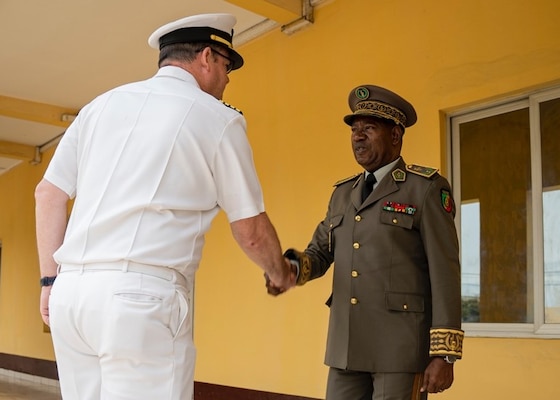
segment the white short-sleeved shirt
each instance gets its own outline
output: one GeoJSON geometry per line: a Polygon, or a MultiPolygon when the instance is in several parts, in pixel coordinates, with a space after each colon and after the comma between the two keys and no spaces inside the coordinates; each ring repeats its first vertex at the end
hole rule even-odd
{"type": "Polygon", "coordinates": [[[225,211],[230,222],[255,216],[264,211],[262,192],[254,166],[252,152],[246,136],[246,121],[242,115],[201,90],[193,76],[181,68],[169,66],[161,68],[151,79],[122,86],[100,96],[83,108],[60,142],[44,177],[75,200],[63,244],[53,256],[58,263],[84,263],[126,260],[148,264],[174,267],[189,275],[197,269],[206,232],[220,208],[225,211]]]}

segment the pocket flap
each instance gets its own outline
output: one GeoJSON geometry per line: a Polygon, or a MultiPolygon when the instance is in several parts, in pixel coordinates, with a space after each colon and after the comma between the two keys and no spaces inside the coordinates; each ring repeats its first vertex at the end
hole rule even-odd
{"type": "Polygon", "coordinates": [[[402,227],[410,230],[413,226],[414,218],[413,216],[401,213],[390,212],[386,211],[382,211],[380,219],[382,223],[398,227],[402,227]]]}
{"type": "Polygon", "coordinates": [[[340,215],[336,215],[330,218],[329,223],[329,230],[332,230],[341,224],[342,221],[344,216],[342,214],[340,215]]]}
{"type": "Polygon", "coordinates": [[[387,309],[394,311],[413,312],[424,312],[424,300],[422,296],[410,293],[404,293],[388,292],[385,297],[387,309]]]}

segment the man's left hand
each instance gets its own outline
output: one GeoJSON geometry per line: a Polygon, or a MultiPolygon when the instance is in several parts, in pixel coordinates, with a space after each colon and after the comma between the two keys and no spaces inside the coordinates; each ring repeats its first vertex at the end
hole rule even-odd
{"type": "Polygon", "coordinates": [[[454,379],[453,370],[454,365],[446,362],[442,357],[434,357],[425,370],[423,384],[420,392],[439,393],[447,389],[452,385],[454,379]]]}

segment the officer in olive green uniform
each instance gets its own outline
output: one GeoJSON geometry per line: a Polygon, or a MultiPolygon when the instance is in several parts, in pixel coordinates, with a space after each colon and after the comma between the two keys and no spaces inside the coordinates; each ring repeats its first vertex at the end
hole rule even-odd
{"type": "Polygon", "coordinates": [[[333,293],[327,303],[331,307],[325,363],[330,366],[326,400],[403,400],[427,398],[427,392],[442,392],[453,383],[453,362],[462,356],[461,295],[458,241],[454,224],[455,207],[448,182],[435,169],[406,164],[400,156],[404,129],[416,123],[416,114],[412,105],[395,93],[374,85],[363,85],[351,91],[348,102],[353,113],[343,119],[352,129],[352,145],[355,158],[366,171],[336,183],[325,219],[317,227],[311,242],[303,253],[290,248],[285,254],[298,269],[298,286],[322,276],[334,261],[333,293]],[[370,175],[369,181],[374,184],[373,191],[364,193],[370,175]]]}

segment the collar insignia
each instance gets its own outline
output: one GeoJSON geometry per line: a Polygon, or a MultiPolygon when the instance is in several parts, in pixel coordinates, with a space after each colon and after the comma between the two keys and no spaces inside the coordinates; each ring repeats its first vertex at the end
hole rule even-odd
{"type": "Polygon", "coordinates": [[[399,168],[392,172],[392,176],[395,182],[404,182],[406,179],[406,172],[405,172],[399,168]]]}

